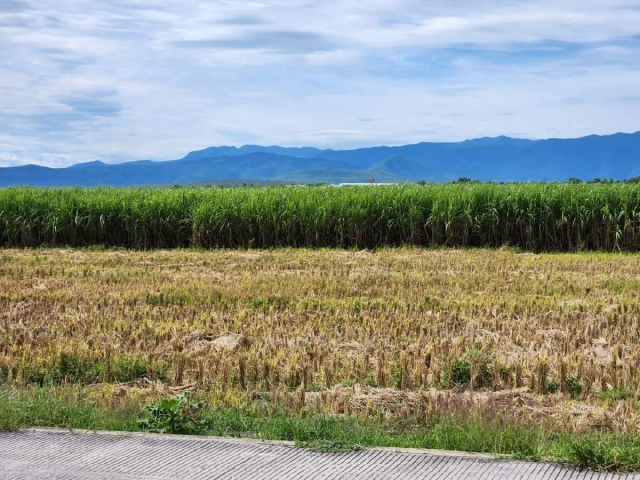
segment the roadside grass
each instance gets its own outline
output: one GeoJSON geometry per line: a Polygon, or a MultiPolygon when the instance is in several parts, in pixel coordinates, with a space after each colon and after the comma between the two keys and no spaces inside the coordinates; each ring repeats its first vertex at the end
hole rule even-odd
{"type": "Polygon", "coordinates": [[[137,431],[136,418],[140,411],[139,405],[132,399],[125,399],[113,408],[100,408],[88,400],[80,389],[74,388],[38,388],[26,390],[13,390],[5,388],[0,390],[0,430],[10,430],[30,426],[101,430],[126,431],[137,431]]]}
{"type": "MultiPolygon", "coordinates": [[[[556,432],[551,429],[537,426],[513,423],[495,418],[489,419],[478,416],[440,418],[428,424],[416,421],[395,419],[387,420],[325,414],[297,415],[283,410],[271,412],[256,408],[212,408],[204,405],[197,417],[199,427],[196,433],[209,435],[292,441],[298,445],[320,452],[354,451],[369,447],[386,447],[436,449],[486,453],[520,459],[556,461],[590,469],[622,472],[640,470],[640,439],[631,435],[598,431],[582,433],[556,432]]],[[[78,388],[66,387],[62,388],[0,389],[0,431],[36,426],[95,430],[138,431],[142,428],[139,420],[144,417],[145,407],[134,398],[121,398],[107,406],[98,406],[78,388]]]]}

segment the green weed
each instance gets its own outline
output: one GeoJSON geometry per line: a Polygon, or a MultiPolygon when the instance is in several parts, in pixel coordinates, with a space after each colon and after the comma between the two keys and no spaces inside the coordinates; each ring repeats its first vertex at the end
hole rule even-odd
{"type": "Polygon", "coordinates": [[[201,414],[205,401],[189,402],[189,392],[184,392],[172,399],[163,399],[156,403],[152,403],[145,406],[143,416],[137,420],[138,425],[141,430],[156,433],[168,433],[193,434],[205,432],[207,427],[206,421],[201,419],[201,414]]]}

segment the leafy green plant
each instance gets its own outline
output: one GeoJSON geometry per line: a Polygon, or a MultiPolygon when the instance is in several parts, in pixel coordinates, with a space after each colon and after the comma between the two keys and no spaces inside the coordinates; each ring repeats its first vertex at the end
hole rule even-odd
{"type": "Polygon", "coordinates": [[[393,387],[397,389],[401,389],[402,387],[403,375],[405,375],[403,368],[399,366],[393,371],[392,378],[393,387]]]}
{"type": "Polygon", "coordinates": [[[491,354],[483,349],[481,345],[477,344],[470,348],[462,359],[453,359],[450,364],[445,364],[443,370],[444,374],[443,385],[446,386],[450,384],[457,386],[471,386],[472,380],[474,388],[492,387],[492,376],[489,368],[492,362],[491,354]]]}
{"type": "Polygon", "coordinates": [[[579,398],[583,391],[583,386],[576,377],[572,376],[567,376],[566,380],[567,388],[568,392],[572,398],[579,398]]]}
{"type": "Polygon", "coordinates": [[[547,393],[552,394],[553,394],[559,391],[560,387],[560,383],[556,380],[550,380],[547,386],[547,393]]]}
{"type": "Polygon", "coordinates": [[[377,388],[378,386],[375,376],[373,372],[370,372],[365,383],[368,386],[373,388],[377,388]]]}
{"type": "Polygon", "coordinates": [[[459,386],[469,386],[471,382],[471,365],[469,361],[456,359],[451,364],[451,366],[445,365],[444,372],[444,384],[448,385],[450,380],[452,384],[459,386]]]}
{"type": "Polygon", "coordinates": [[[341,383],[344,387],[351,387],[355,385],[355,380],[351,378],[344,378],[341,383]]]}
{"type": "Polygon", "coordinates": [[[484,349],[481,344],[477,343],[467,352],[466,357],[471,366],[473,378],[469,380],[473,382],[473,387],[475,388],[492,387],[492,375],[489,367],[493,360],[491,353],[484,349]]]}
{"type": "Polygon", "coordinates": [[[145,406],[145,415],[137,421],[139,428],[144,431],[158,433],[171,433],[194,434],[201,433],[206,429],[207,425],[206,421],[201,419],[201,409],[205,406],[205,401],[189,402],[189,392],[185,392],[172,399],[163,399],[156,403],[152,403],[145,406]]]}

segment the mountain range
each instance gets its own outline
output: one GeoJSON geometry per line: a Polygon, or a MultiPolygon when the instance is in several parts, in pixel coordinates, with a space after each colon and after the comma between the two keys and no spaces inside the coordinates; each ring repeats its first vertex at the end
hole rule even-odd
{"type": "Polygon", "coordinates": [[[591,135],[583,138],[531,140],[506,137],[486,138],[447,143],[424,143],[389,147],[385,146],[345,150],[325,150],[308,147],[298,148],[250,145],[239,147],[212,147],[190,153],[180,160],[156,161],[142,160],[109,165],[98,160],[63,168],[52,168],[35,165],[0,168],[0,187],[23,185],[42,186],[122,186],[145,185],[273,183],[324,183],[367,182],[371,176],[378,182],[447,182],[463,177],[481,181],[565,181],[572,177],[584,180],[603,178],[621,180],[640,176],[640,131],[632,134],[619,133],[605,136],[591,135]]]}

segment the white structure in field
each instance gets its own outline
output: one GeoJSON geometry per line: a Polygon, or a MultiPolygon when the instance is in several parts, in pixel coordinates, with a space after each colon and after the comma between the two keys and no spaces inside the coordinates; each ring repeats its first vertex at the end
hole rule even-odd
{"type": "Polygon", "coordinates": [[[340,187],[347,186],[382,186],[399,185],[396,183],[341,183],[336,185],[336,186],[340,187]]]}

